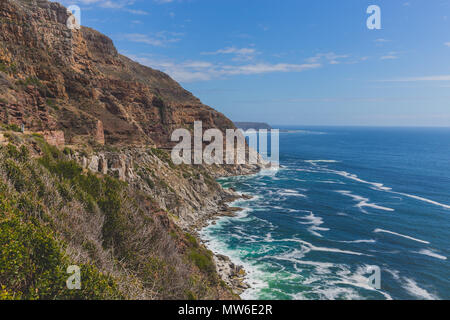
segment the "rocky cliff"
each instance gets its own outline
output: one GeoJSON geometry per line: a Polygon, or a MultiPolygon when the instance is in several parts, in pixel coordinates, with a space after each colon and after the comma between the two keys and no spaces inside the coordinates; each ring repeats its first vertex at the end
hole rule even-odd
{"type": "Polygon", "coordinates": [[[174,166],[166,149],[171,146],[170,133],[177,128],[193,129],[194,121],[202,121],[204,128],[234,129],[233,123],[220,113],[207,106],[164,73],[143,66],[119,54],[109,38],[92,29],[69,30],[66,25],[68,11],[60,4],[43,0],[0,0],[0,236],[1,248],[7,248],[6,244],[16,243],[27,250],[27,254],[14,251],[8,253],[12,258],[25,257],[23,262],[0,266],[0,297],[27,298],[74,298],[61,289],[62,277],[51,281],[46,278],[52,269],[61,271],[61,265],[35,260],[36,253],[30,243],[45,241],[44,246],[51,245],[61,264],[74,263],[83,265],[93,287],[75,298],[137,298],[141,299],[234,298],[227,286],[242,287],[242,270],[237,266],[229,265],[224,257],[214,259],[221,269],[227,269],[225,282],[218,279],[213,257],[191,234],[217,214],[231,214],[226,202],[236,198],[235,192],[222,189],[214,179],[219,176],[255,173],[261,165],[219,166],[174,166]],[[6,231],[12,222],[31,228],[31,232],[11,233],[6,231]],[[51,237],[44,241],[40,234],[43,229],[51,237]]]}
{"type": "Polygon", "coordinates": [[[66,8],[57,3],[40,0],[6,0],[0,2],[0,111],[0,121],[7,123],[25,124],[25,128],[35,131],[63,131],[66,144],[95,141],[100,144],[152,144],[159,147],[168,146],[171,132],[176,128],[191,128],[195,120],[203,122],[203,128],[233,128],[233,123],[220,113],[202,104],[199,100],[164,73],[141,65],[118,53],[111,40],[103,34],[89,28],[69,30],[66,25],[68,14],[66,8]]]}
{"type": "MultiPolygon", "coordinates": [[[[202,121],[204,130],[211,128],[225,129],[234,127],[233,123],[222,114],[207,106],[164,73],[141,65],[119,54],[109,38],[90,28],[85,28],[70,30],[66,25],[68,14],[66,8],[57,3],[43,0],[9,0],[0,2],[0,122],[9,125],[24,126],[26,132],[42,134],[49,143],[61,147],[68,146],[79,155],[73,158],[86,169],[105,174],[113,174],[121,180],[129,182],[140,188],[147,185],[146,180],[165,181],[161,185],[170,187],[157,189],[161,184],[153,183],[150,191],[163,209],[172,210],[180,219],[180,225],[186,228],[193,225],[214,210],[229,195],[213,181],[208,185],[204,182],[212,179],[204,174],[198,181],[188,173],[180,174],[179,168],[170,167],[166,170],[145,151],[157,148],[166,149],[171,146],[170,137],[173,130],[179,128],[193,129],[194,121],[202,121]],[[147,170],[139,165],[153,168],[147,170]]],[[[245,174],[257,171],[258,166],[215,166],[201,169],[214,177],[222,175],[245,174]]],[[[164,154],[166,167],[171,160],[164,154]]]]}

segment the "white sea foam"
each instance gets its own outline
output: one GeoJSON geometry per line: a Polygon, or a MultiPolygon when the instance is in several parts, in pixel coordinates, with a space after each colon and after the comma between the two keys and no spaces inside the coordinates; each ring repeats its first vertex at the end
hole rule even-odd
{"type": "Polygon", "coordinates": [[[398,233],[387,230],[380,229],[376,229],[372,232],[379,233],[385,233],[394,235],[408,239],[414,241],[421,243],[428,244],[430,244],[430,242],[411,237],[412,236],[405,235],[398,233]]]}
{"type": "MultiPolygon", "coordinates": [[[[287,279],[309,286],[310,290],[305,291],[309,294],[318,294],[320,298],[331,299],[359,299],[365,297],[356,290],[348,287],[343,288],[338,286],[343,284],[369,290],[375,290],[368,287],[367,280],[359,271],[350,273],[349,267],[326,262],[302,261],[309,252],[314,251],[328,252],[361,256],[366,254],[342,249],[315,246],[311,243],[296,238],[292,239],[274,239],[272,233],[268,232],[263,236],[248,236],[245,230],[237,229],[238,236],[242,238],[245,243],[253,243],[262,244],[256,246],[253,252],[262,255],[255,261],[247,260],[241,251],[228,249],[224,240],[217,237],[215,240],[208,236],[202,235],[202,237],[209,238],[208,246],[212,251],[228,255],[234,263],[244,266],[248,273],[247,280],[253,287],[240,295],[244,299],[256,299],[269,296],[278,289],[274,288],[268,289],[272,280],[281,281],[287,279]],[[298,272],[291,272],[281,263],[270,259],[290,261],[298,272]],[[278,251],[281,246],[285,251],[288,247],[291,251],[271,257],[271,253],[278,251]],[[315,271],[303,278],[308,264],[313,267],[315,271]],[[280,272],[268,272],[267,267],[276,267],[280,272]],[[293,246],[290,242],[299,243],[301,246],[293,246]],[[284,242],[280,244],[272,242],[284,242]]],[[[333,171],[321,166],[317,166],[318,170],[296,169],[292,170],[323,173],[331,172],[351,180],[370,185],[374,190],[383,191],[427,202],[436,205],[447,206],[431,200],[411,195],[397,193],[380,183],[370,182],[343,171],[333,171]]],[[[326,231],[328,228],[321,228],[324,219],[316,216],[311,212],[303,218],[301,223],[309,226],[308,230],[312,233],[321,236],[317,231],[326,231]]],[[[353,194],[349,191],[339,191],[344,195],[351,197],[359,204],[355,205],[362,210],[366,207],[389,211],[395,210],[370,203],[369,199],[353,194]]],[[[414,280],[407,279],[404,284],[407,291],[417,297],[424,298],[436,297],[434,295],[419,287],[414,280]]],[[[271,195],[283,197],[302,196],[299,190],[285,189],[272,189],[271,195]]],[[[246,200],[253,209],[248,208],[241,213],[244,219],[251,219],[256,221],[254,215],[248,214],[253,210],[258,210],[254,203],[256,199],[246,200]]],[[[382,232],[391,234],[419,242],[429,244],[429,242],[383,229],[374,229],[376,233],[382,232]]],[[[270,170],[256,178],[265,181],[267,176],[278,179],[277,174],[278,170],[270,170]]],[[[429,249],[416,252],[443,260],[446,258],[429,249]]],[[[343,243],[376,243],[374,239],[362,239],[349,241],[337,241],[343,243]]],[[[298,299],[307,297],[311,299],[311,295],[306,296],[304,292],[290,295],[298,299]]],[[[307,212],[303,210],[281,208],[290,212],[307,212]]],[[[377,291],[389,300],[390,296],[386,293],[377,291]]],[[[331,161],[320,161],[315,163],[326,163],[331,161]]],[[[323,183],[332,183],[330,179],[323,183]]],[[[243,202],[235,202],[237,206],[243,202]]],[[[223,219],[237,219],[227,217],[223,219]]]]}
{"type": "Polygon", "coordinates": [[[362,253],[334,248],[320,247],[315,246],[312,244],[303,240],[299,239],[288,239],[287,241],[297,242],[301,244],[311,251],[315,251],[328,252],[345,254],[362,256],[360,255],[368,255],[362,253]]]}
{"type": "Polygon", "coordinates": [[[442,207],[446,209],[450,209],[450,205],[445,204],[429,199],[415,195],[404,193],[393,191],[393,188],[387,187],[381,183],[372,182],[361,179],[357,175],[346,172],[345,171],[327,170],[327,172],[333,173],[341,176],[361,183],[368,184],[372,186],[374,190],[381,191],[389,192],[395,194],[400,195],[431,204],[442,207]]]}
{"type": "Polygon", "coordinates": [[[408,278],[404,277],[402,283],[403,283],[403,287],[408,293],[417,298],[425,300],[438,300],[439,298],[435,295],[430,293],[426,290],[418,286],[418,285],[415,280],[408,278]]]}
{"type": "Polygon", "coordinates": [[[324,223],[322,218],[320,217],[315,216],[312,212],[308,212],[311,213],[307,216],[299,218],[307,221],[305,222],[300,222],[301,224],[310,225],[311,225],[308,229],[309,232],[314,235],[320,237],[324,237],[317,231],[328,231],[331,229],[321,227],[319,226],[323,224],[324,223]]]}
{"type": "Polygon", "coordinates": [[[375,209],[392,212],[395,211],[394,209],[377,205],[369,202],[371,200],[370,199],[360,196],[354,194],[350,191],[342,190],[337,190],[336,192],[346,196],[350,197],[359,203],[354,207],[358,207],[362,212],[366,213],[368,212],[362,208],[366,207],[369,207],[375,209]]]}
{"type": "Polygon", "coordinates": [[[435,205],[440,206],[446,209],[450,209],[450,205],[440,203],[436,201],[421,197],[414,195],[403,193],[391,191],[392,193],[404,196],[417,200],[429,203],[435,205]]]}
{"type": "Polygon", "coordinates": [[[339,184],[343,185],[346,184],[340,181],[324,180],[318,180],[314,182],[318,183],[333,184],[339,184]]]}
{"type": "Polygon", "coordinates": [[[286,193],[290,193],[295,194],[299,192],[296,190],[288,189],[284,189],[282,190],[286,193]]]}
{"type": "Polygon", "coordinates": [[[377,290],[370,285],[367,276],[368,265],[364,265],[357,268],[356,272],[352,272],[349,270],[338,271],[337,274],[344,280],[335,282],[335,284],[343,284],[350,285],[364,289],[372,291],[376,291],[384,296],[388,300],[392,300],[392,297],[387,293],[380,290],[377,290]]]}
{"type": "Polygon", "coordinates": [[[305,160],[304,162],[308,163],[314,166],[318,166],[318,164],[323,163],[337,163],[340,161],[332,160],[305,160]]]}
{"type": "Polygon", "coordinates": [[[428,256],[442,260],[447,260],[447,257],[444,256],[437,253],[433,250],[429,249],[423,249],[421,250],[414,253],[416,253],[428,256]]]}
{"type": "Polygon", "coordinates": [[[271,166],[273,167],[263,169],[259,171],[259,172],[254,175],[258,176],[274,176],[283,169],[284,168],[282,168],[278,166],[271,166]]]}
{"type": "Polygon", "coordinates": [[[322,299],[327,300],[336,300],[340,299],[345,298],[345,300],[360,300],[361,298],[357,291],[351,288],[350,288],[328,286],[325,288],[323,288],[315,290],[314,292],[320,295],[322,299]]]}
{"type": "Polygon", "coordinates": [[[400,276],[400,272],[396,270],[385,269],[383,270],[391,274],[394,280],[401,284],[404,289],[411,295],[415,297],[420,299],[431,300],[436,300],[440,298],[435,295],[430,293],[424,289],[418,286],[417,282],[414,280],[406,277],[402,277],[400,276]]]}
{"type": "Polygon", "coordinates": [[[385,271],[391,274],[392,276],[395,280],[399,280],[400,278],[400,272],[396,270],[392,270],[390,269],[384,268],[384,272],[385,271]]]}
{"type": "Polygon", "coordinates": [[[251,285],[251,288],[243,292],[241,296],[244,299],[258,299],[258,292],[268,287],[267,279],[266,274],[253,264],[241,259],[240,255],[240,251],[230,250],[227,247],[224,241],[211,235],[211,234],[207,227],[200,232],[200,234],[202,239],[207,241],[207,245],[210,250],[217,254],[223,254],[229,257],[234,264],[243,266],[247,273],[246,278],[247,282],[251,285]]]}
{"type": "Polygon", "coordinates": [[[376,240],[372,239],[368,239],[368,240],[361,239],[361,240],[344,241],[338,241],[336,242],[345,243],[349,243],[347,244],[356,243],[376,243],[376,240]]]}
{"type": "Polygon", "coordinates": [[[381,183],[371,182],[361,179],[357,175],[349,173],[344,171],[328,170],[327,171],[327,172],[336,174],[348,179],[349,179],[362,183],[371,185],[378,190],[383,191],[389,191],[393,189],[388,187],[381,183]]]}
{"type": "Polygon", "coordinates": [[[298,192],[297,190],[286,189],[282,189],[278,191],[277,194],[281,196],[296,197],[300,197],[307,198],[307,196],[298,192]]]}
{"type": "Polygon", "coordinates": [[[301,260],[304,256],[303,252],[294,251],[273,257],[276,259],[288,261],[294,263],[294,268],[298,273],[302,273],[306,267],[304,266],[309,266],[314,268],[314,272],[310,273],[307,278],[303,278],[299,279],[302,285],[310,287],[310,291],[296,294],[292,296],[295,299],[303,299],[305,293],[313,293],[318,295],[320,299],[326,299],[330,300],[341,299],[362,299],[362,296],[354,288],[359,288],[369,291],[375,291],[389,300],[393,298],[387,293],[373,288],[369,283],[367,276],[367,265],[359,266],[356,271],[350,270],[348,266],[343,264],[337,264],[326,262],[322,262],[301,260]],[[354,287],[342,287],[342,285],[354,287]]]}
{"type": "Polygon", "coordinates": [[[342,250],[334,248],[321,247],[311,246],[311,250],[316,251],[328,252],[345,254],[362,256],[360,255],[371,256],[369,255],[357,252],[346,250],[342,250]]]}
{"type": "Polygon", "coordinates": [[[318,247],[306,241],[296,238],[288,238],[286,239],[276,239],[278,240],[273,239],[272,242],[292,242],[301,244],[300,248],[306,252],[314,251],[329,252],[345,254],[363,256],[372,256],[364,253],[338,249],[336,248],[318,247]]]}
{"type": "Polygon", "coordinates": [[[295,170],[295,171],[300,172],[315,173],[322,173],[321,171],[308,169],[298,168],[296,169],[295,170]]]}

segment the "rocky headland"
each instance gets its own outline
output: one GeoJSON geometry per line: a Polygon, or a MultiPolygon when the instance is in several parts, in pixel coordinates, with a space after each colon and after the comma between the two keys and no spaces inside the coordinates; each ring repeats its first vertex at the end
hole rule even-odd
{"type": "MultiPolygon", "coordinates": [[[[84,265],[99,277],[108,277],[111,285],[93,281],[93,286],[100,286],[105,294],[96,298],[163,299],[234,299],[246,286],[243,280],[246,273],[224,256],[213,256],[195,236],[197,231],[219,216],[233,214],[236,209],[227,204],[241,196],[223,188],[214,179],[225,176],[254,174],[266,165],[262,162],[255,165],[173,165],[169,151],[174,144],[169,140],[172,131],[179,128],[193,129],[194,121],[202,121],[203,128],[234,129],[234,124],[221,113],[204,104],[164,73],[141,65],[118,53],[110,38],[90,28],[70,30],[65,24],[70,14],[61,4],[44,0],[4,0],[0,4],[0,195],[5,199],[20,199],[9,203],[10,216],[21,224],[37,226],[36,232],[46,229],[63,260],[84,265]],[[29,183],[20,185],[21,177],[27,177],[29,183]],[[28,206],[20,205],[25,196],[28,206]],[[78,223],[74,226],[70,219],[75,219],[78,223]]],[[[66,293],[56,288],[59,282],[42,282],[16,281],[0,266],[1,294],[15,298],[30,298],[29,291],[44,286],[34,298],[67,298],[66,293]]],[[[81,294],[80,298],[92,298],[93,290],[81,294]]],[[[42,262],[39,270],[51,267],[42,262]]],[[[18,235],[16,241],[20,242],[24,235],[18,235]]],[[[23,278],[31,276],[24,271],[23,278]]]]}

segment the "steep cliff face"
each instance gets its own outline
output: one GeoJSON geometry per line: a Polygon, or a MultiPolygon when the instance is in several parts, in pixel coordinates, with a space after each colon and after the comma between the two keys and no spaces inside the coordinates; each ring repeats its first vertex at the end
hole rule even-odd
{"type": "MultiPolygon", "coordinates": [[[[202,121],[204,130],[211,128],[227,129],[234,128],[233,123],[220,113],[205,105],[164,73],[143,66],[119,54],[109,38],[92,29],[69,30],[66,25],[68,14],[65,8],[57,3],[40,0],[0,0],[0,237],[0,241],[17,243],[28,249],[30,240],[27,232],[9,234],[6,230],[12,222],[31,228],[32,235],[42,240],[39,231],[49,233],[46,241],[54,246],[53,252],[64,265],[71,263],[82,264],[87,275],[93,279],[92,286],[78,298],[101,298],[180,299],[193,298],[228,299],[235,298],[225,283],[237,289],[243,289],[240,268],[228,265],[228,260],[215,259],[216,263],[229,271],[223,282],[219,279],[212,254],[191,235],[209,219],[218,213],[231,214],[226,202],[238,195],[223,189],[213,178],[220,176],[255,173],[261,165],[217,166],[174,166],[165,148],[171,147],[170,134],[176,128],[192,129],[195,121],[202,121]]],[[[35,260],[30,248],[29,255],[15,271],[0,263],[0,297],[27,298],[72,298],[60,286],[64,284],[60,263],[51,267],[58,271],[58,280],[41,279],[39,274],[32,274],[38,280],[28,281],[26,269],[38,264],[46,275],[53,272],[48,264],[35,260]],[[19,284],[12,275],[20,271],[23,278],[19,284]],[[49,295],[33,295],[39,288],[49,295]]]]}
{"type": "Polygon", "coordinates": [[[0,4],[0,122],[20,124],[33,131],[48,131],[63,130],[67,144],[90,142],[131,145],[153,144],[159,147],[169,146],[170,133],[176,128],[191,128],[194,121],[203,121],[204,128],[234,128],[233,123],[220,113],[202,104],[199,100],[164,73],[143,66],[119,54],[110,39],[95,30],[83,27],[79,30],[70,30],[66,25],[68,14],[65,8],[57,3],[40,0],[4,0],[0,4]]]}
{"type": "Polygon", "coordinates": [[[143,66],[119,54],[110,39],[98,32],[89,28],[70,30],[66,25],[68,14],[66,8],[57,3],[40,0],[8,0],[0,2],[0,122],[7,124],[25,125],[25,132],[36,132],[42,134],[49,143],[62,147],[66,145],[86,155],[74,158],[80,165],[92,171],[115,176],[151,193],[163,209],[172,211],[180,219],[178,223],[185,228],[196,225],[217,210],[228,196],[210,177],[234,174],[248,174],[258,170],[258,166],[218,166],[194,168],[193,172],[202,171],[202,177],[199,182],[194,173],[187,173],[170,165],[170,160],[166,154],[159,163],[146,151],[156,147],[170,148],[170,136],[173,130],[179,128],[193,129],[194,121],[202,121],[204,130],[214,127],[221,129],[234,128],[233,123],[220,113],[202,104],[199,100],[164,73],[143,66]],[[152,180],[164,182],[152,184],[153,188],[146,187],[152,180]]]}

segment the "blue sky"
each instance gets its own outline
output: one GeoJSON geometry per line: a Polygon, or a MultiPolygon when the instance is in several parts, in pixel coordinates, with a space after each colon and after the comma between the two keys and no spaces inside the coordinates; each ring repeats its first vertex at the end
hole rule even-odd
{"type": "Polygon", "coordinates": [[[381,126],[450,126],[450,0],[345,0],[174,0],[68,0],[60,2],[65,5],[78,4],[82,11],[82,24],[96,29],[113,39],[120,53],[151,67],[165,71],[207,104],[222,112],[235,121],[260,121],[283,125],[358,125],[381,126]],[[369,30],[365,24],[369,15],[365,12],[369,5],[378,5],[381,9],[382,30],[369,30]]]}

